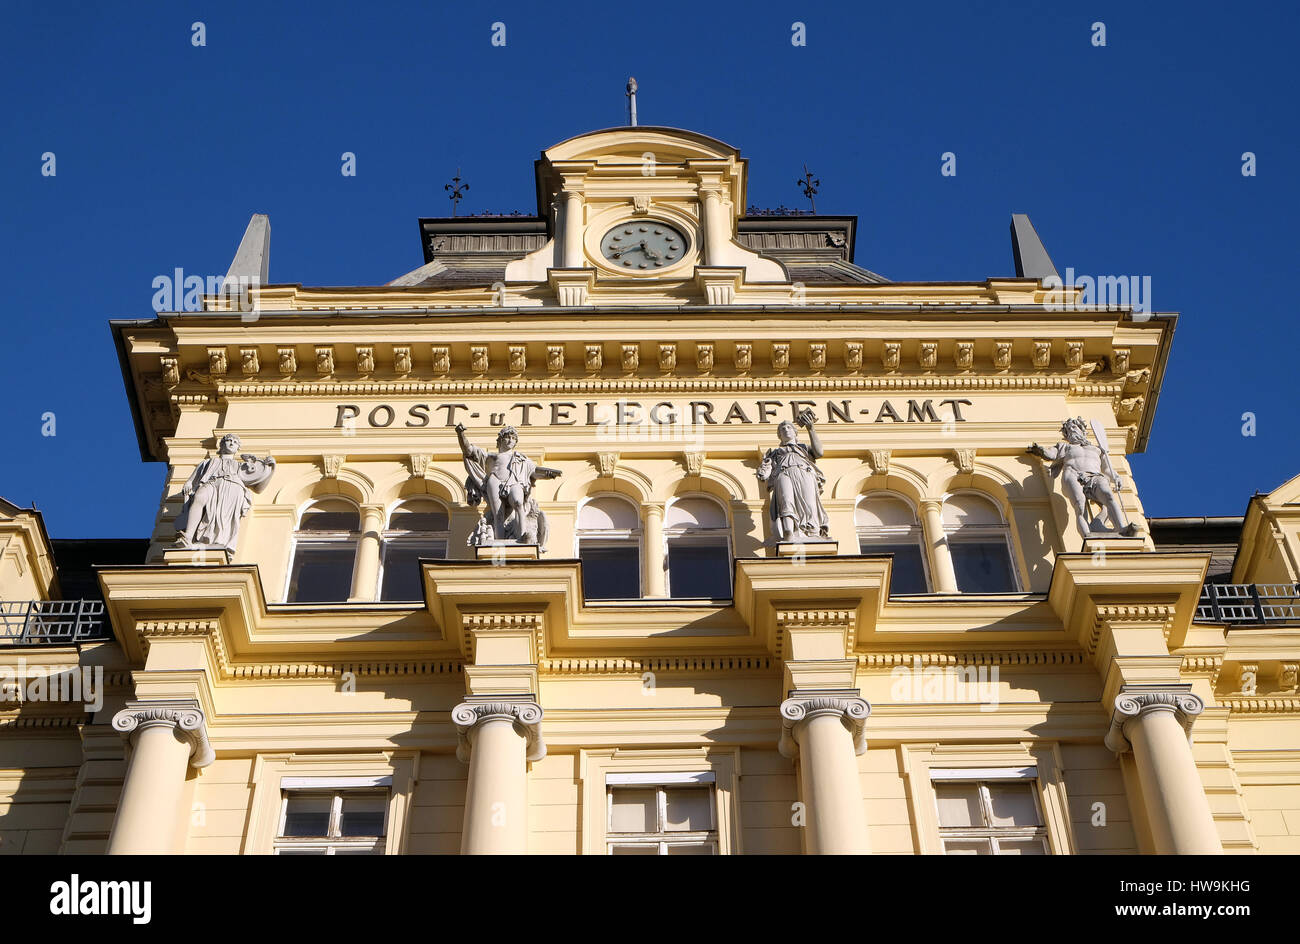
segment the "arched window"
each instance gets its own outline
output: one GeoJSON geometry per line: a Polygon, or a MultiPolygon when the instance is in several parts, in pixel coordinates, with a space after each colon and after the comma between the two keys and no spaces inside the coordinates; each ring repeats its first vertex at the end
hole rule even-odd
{"type": "Polygon", "coordinates": [[[679,498],[667,507],[664,528],[667,551],[668,591],[670,597],[723,599],[731,597],[732,562],[730,548],[730,529],[725,509],[714,499],[701,496],[679,498]]]}
{"type": "Polygon", "coordinates": [[[347,499],[332,497],[313,502],[303,511],[294,538],[294,549],[286,598],[288,602],[340,602],[348,600],[350,594],[360,528],[359,509],[347,499]]]}
{"type": "Polygon", "coordinates": [[[629,500],[613,495],[601,495],[588,500],[579,511],[577,537],[578,555],[582,563],[584,597],[589,600],[638,598],[642,595],[641,580],[641,524],[638,510],[629,500]]]}
{"type": "Polygon", "coordinates": [[[891,493],[877,492],[863,498],[856,509],[855,518],[860,554],[893,554],[893,563],[890,590],[891,594],[916,594],[929,592],[928,568],[921,525],[913,506],[902,497],[891,493]]]}
{"type": "Polygon", "coordinates": [[[382,601],[416,601],[424,599],[418,560],[422,558],[447,558],[449,542],[449,513],[443,504],[431,498],[412,498],[403,502],[393,510],[383,537],[382,568],[380,581],[382,601]]]}
{"type": "Polygon", "coordinates": [[[1009,529],[998,508],[989,498],[968,492],[951,495],[944,503],[942,518],[959,590],[968,593],[1012,592],[1018,589],[1009,540],[1009,529]]]}

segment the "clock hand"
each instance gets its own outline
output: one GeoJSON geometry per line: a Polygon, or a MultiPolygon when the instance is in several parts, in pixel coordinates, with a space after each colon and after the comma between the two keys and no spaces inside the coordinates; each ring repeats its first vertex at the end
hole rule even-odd
{"type": "Polygon", "coordinates": [[[614,251],[613,254],[616,257],[620,257],[626,253],[638,250],[648,253],[649,252],[646,248],[644,239],[639,244],[627,247],[623,249],[614,251]]]}

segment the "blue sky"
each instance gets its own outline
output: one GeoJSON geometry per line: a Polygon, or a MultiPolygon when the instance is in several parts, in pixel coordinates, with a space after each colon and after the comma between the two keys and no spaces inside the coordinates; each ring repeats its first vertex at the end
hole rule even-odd
{"type": "Polygon", "coordinates": [[[1182,313],[1148,453],[1132,459],[1148,515],[1241,514],[1249,496],[1300,473],[1300,440],[1295,431],[1295,221],[1300,215],[1294,98],[1297,8],[1215,4],[1023,3],[831,4],[507,3],[171,2],[104,5],[9,2],[1,10],[0,251],[7,299],[0,397],[8,440],[0,496],[41,507],[54,537],[144,536],[151,530],[165,469],[140,461],[107,321],[151,315],[152,278],[166,272],[223,274],[252,211],[272,216],[271,281],[311,284],[381,284],[421,263],[416,218],[448,213],[443,185],[460,166],[471,187],[462,211],[535,209],[532,163],[542,148],[582,131],[624,123],[626,76],[638,77],[640,122],[699,130],[738,146],[750,162],[750,203],[798,205],[794,183],[806,161],[822,182],[818,211],[859,215],[857,262],[896,280],[972,280],[1011,274],[1009,214],[1027,211],[1062,272],[1150,275],[1155,309],[1182,313]],[[340,175],[342,152],[357,154],[357,176],[340,175]],[[942,152],[957,154],[957,176],[940,175],[942,152]],[[1242,152],[1256,153],[1258,176],[1242,176],[1242,152]],[[42,153],[55,152],[57,176],[41,176],[42,153]],[[506,23],[506,46],[491,45],[492,22],[506,23]],[[192,22],[205,23],[207,46],[191,45],[192,22]],[[55,412],[57,436],[40,435],[44,412],[55,412]],[[1242,413],[1256,414],[1257,436],[1242,436],[1242,413]],[[805,23],[807,46],[791,45],[793,22],[805,23]],[[1096,21],[1106,24],[1106,47],[1091,45],[1096,21]]]}

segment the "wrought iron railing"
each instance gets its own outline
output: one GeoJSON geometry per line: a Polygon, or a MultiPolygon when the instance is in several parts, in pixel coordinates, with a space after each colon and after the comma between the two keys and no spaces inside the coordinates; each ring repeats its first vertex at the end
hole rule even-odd
{"type": "Polygon", "coordinates": [[[1300,584],[1204,584],[1198,603],[1196,621],[1236,624],[1265,624],[1300,623],[1300,584]]]}
{"type": "Polygon", "coordinates": [[[112,639],[111,629],[105,617],[104,602],[96,600],[55,600],[51,601],[0,601],[0,646],[53,645],[64,645],[77,642],[112,639]]]}

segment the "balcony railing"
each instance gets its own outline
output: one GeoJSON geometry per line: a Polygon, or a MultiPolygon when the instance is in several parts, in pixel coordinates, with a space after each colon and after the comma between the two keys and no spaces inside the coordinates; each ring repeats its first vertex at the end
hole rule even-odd
{"type": "Polygon", "coordinates": [[[56,600],[52,601],[0,601],[0,646],[65,645],[79,642],[112,639],[111,629],[106,621],[104,602],[96,600],[56,600]]]}
{"type": "Polygon", "coordinates": [[[1196,613],[1196,621],[1235,624],[1269,624],[1300,623],[1300,584],[1207,584],[1203,586],[1196,613]]]}

